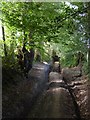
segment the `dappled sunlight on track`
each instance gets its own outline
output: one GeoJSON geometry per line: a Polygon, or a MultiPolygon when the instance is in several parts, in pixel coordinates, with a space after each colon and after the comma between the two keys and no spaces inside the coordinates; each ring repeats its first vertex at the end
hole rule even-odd
{"type": "Polygon", "coordinates": [[[72,100],[71,100],[69,92],[64,88],[59,87],[57,88],[51,88],[44,92],[42,96],[40,96],[40,97],[36,103],[36,104],[32,110],[30,114],[29,112],[28,118],[72,118],[74,116],[74,112],[73,107],[72,100]],[[68,104],[69,103],[71,104],[68,104]]]}

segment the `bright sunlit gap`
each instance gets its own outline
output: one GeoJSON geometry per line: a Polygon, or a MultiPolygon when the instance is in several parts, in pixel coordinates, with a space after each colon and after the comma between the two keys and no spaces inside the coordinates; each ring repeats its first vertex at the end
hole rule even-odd
{"type": "Polygon", "coordinates": [[[65,4],[69,6],[69,7],[74,9],[78,9],[78,6],[74,5],[73,6],[70,2],[66,1],[65,4]]]}

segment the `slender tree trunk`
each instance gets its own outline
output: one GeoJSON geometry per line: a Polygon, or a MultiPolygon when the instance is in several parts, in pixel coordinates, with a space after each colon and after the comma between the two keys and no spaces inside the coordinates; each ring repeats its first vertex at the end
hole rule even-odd
{"type": "Polygon", "coordinates": [[[2,33],[4,44],[4,53],[6,57],[7,55],[7,53],[5,41],[5,35],[4,26],[2,26],[2,33]]]}
{"type": "MultiPolygon", "coordinates": [[[[90,116],[90,103],[89,105],[90,101],[90,87],[89,89],[90,85],[90,2],[88,2],[87,5],[88,9],[87,7],[87,20],[88,24],[87,22],[88,27],[87,25],[88,31],[87,29],[88,35],[88,74],[89,72],[88,78],[89,76],[88,84],[89,88],[88,86],[88,111],[90,116]]],[[[89,115],[88,118],[89,120],[89,115]]]]}
{"type": "Polygon", "coordinates": [[[88,67],[89,77],[90,79],[90,2],[88,2],[87,5],[88,8],[87,9],[88,17],[87,15],[87,20],[88,24],[87,22],[88,27],[87,25],[88,29],[87,31],[88,33],[88,67]]]}

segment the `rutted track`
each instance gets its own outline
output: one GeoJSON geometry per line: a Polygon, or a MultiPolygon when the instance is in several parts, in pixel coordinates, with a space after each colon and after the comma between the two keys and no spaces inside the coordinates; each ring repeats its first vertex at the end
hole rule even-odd
{"type": "MultiPolygon", "coordinates": [[[[15,93],[18,93],[14,95],[15,98],[17,97],[17,99],[15,99],[14,98],[12,103],[7,106],[9,107],[5,106],[3,108],[4,112],[3,113],[3,118],[70,118],[81,119],[80,112],[77,102],[72,90],[74,89],[72,89],[75,85],[79,85],[74,82],[74,84],[70,84],[68,79],[66,73],[65,76],[67,79],[67,80],[62,78],[62,74],[56,73],[58,72],[53,72],[49,73],[50,71],[50,65],[41,63],[36,63],[33,67],[31,71],[29,73],[28,80],[23,82],[16,90],[15,93]],[[18,98],[19,93],[22,96],[18,98]],[[49,76],[49,82],[48,79],[48,74],[49,76]]],[[[9,99],[4,99],[7,100],[3,103],[7,103],[7,102],[13,99],[10,98],[13,98],[13,94],[9,94],[11,95],[10,97],[8,96],[9,99]]],[[[76,76],[78,72],[79,73],[78,71],[76,74],[76,76]]],[[[69,73],[68,71],[67,73],[69,73]]],[[[71,73],[70,75],[72,75],[71,73]]],[[[8,104],[4,104],[6,105],[8,104]]]]}
{"type": "Polygon", "coordinates": [[[51,77],[49,74],[49,83],[47,85],[47,90],[40,96],[36,102],[36,103],[33,107],[33,108],[28,115],[28,118],[73,118],[77,119],[76,118],[80,120],[81,119],[80,112],[78,105],[72,92],[72,90],[68,84],[62,80],[62,77],[60,76],[61,75],[55,72],[52,72],[52,73],[51,77]],[[54,79],[53,77],[52,75],[54,75],[54,79]],[[56,78],[55,76],[56,73],[56,78]]]}
{"type": "MultiPolygon", "coordinates": [[[[76,100],[74,95],[72,91],[72,88],[68,85],[66,81],[65,82],[65,83],[70,94],[74,105],[75,111],[75,113],[78,119],[81,120],[80,110],[76,100]]],[[[74,86],[73,85],[73,87],[74,87],[74,86]]]]}

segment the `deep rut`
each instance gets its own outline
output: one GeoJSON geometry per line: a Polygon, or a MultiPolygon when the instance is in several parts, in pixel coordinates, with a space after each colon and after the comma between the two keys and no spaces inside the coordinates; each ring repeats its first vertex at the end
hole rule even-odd
{"type": "Polygon", "coordinates": [[[80,110],[75,97],[72,91],[72,88],[68,85],[66,81],[64,80],[65,83],[70,94],[74,105],[75,111],[76,117],[77,115],[78,120],[81,120],[80,110]]]}

